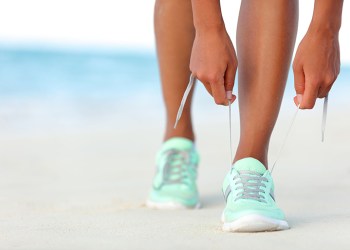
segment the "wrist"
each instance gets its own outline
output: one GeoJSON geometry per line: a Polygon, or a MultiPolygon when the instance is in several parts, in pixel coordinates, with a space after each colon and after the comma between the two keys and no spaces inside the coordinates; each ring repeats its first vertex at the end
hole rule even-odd
{"type": "Polygon", "coordinates": [[[338,34],[340,29],[341,25],[342,10],[343,0],[315,0],[314,12],[313,15],[312,20],[310,25],[311,29],[321,32],[329,34],[329,35],[338,34]]]}
{"type": "Polygon", "coordinates": [[[225,30],[224,20],[222,16],[220,4],[220,0],[191,0],[192,4],[193,17],[193,21],[196,32],[204,33],[215,32],[220,32],[225,30]]]}
{"type": "Polygon", "coordinates": [[[200,23],[193,25],[195,26],[196,34],[209,34],[207,33],[215,34],[225,32],[226,30],[225,26],[223,22],[220,22],[216,23],[200,23]]]}
{"type": "Polygon", "coordinates": [[[313,19],[310,24],[308,32],[315,33],[334,38],[338,37],[340,28],[340,26],[342,25],[331,22],[327,22],[326,20],[320,20],[320,21],[313,19]]]}

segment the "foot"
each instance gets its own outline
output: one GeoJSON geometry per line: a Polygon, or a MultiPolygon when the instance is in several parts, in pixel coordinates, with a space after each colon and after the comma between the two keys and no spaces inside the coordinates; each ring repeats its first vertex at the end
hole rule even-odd
{"type": "Polygon", "coordinates": [[[224,231],[233,232],[254,232],[269,231],[284,230],[289,228],[288,224],[285,220],[284,213],[276,206],[274,195],[274,186],[272,178],[269,171],[265,169],[264,165],[259,161],[253,158],[244,158],[235,163],[225,178],[223,185],[223,192],[226,202],[226,206],[222,214],[223,228],[224,231]]]}
{"type": "Polygon", "coordinates": [[[199,197],[196,184],[197,170],[199,159],[199,157],[192,141],[185,138],[176,137],[166,141],[158,153],[156,161],[157,167],[157,171],[153,181],[153,185],[148,198],[146,205],[151,208],[162,209],[199,208],[199,197]]]}

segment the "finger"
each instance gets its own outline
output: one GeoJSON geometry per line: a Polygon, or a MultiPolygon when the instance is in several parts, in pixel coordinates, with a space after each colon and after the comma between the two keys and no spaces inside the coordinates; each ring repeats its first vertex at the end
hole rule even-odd
{"type": "Polygon", "coordinates": [[[327,96],[333,85],[333,84],[330,85],[325,87],[321,87],[318,94],[318,98],[323,98],[327,96]]]}
{"type": "Polygon", "coordinates": [[[213,96],[216,104],[221,105],[228,105],[228,100],[226,99],[226,95],[224,83],[224,77],[222,77],[213,82],[213,79],[210,83],[213,96]]]}
{"type": "Polygon", "coordinates": [[[228,102],[232,104],[236,99],[236,95],[233,95],[231,91],[227,91],[229,92],[226,92],[226,97],[228,100],[228,102]]]}
{"type": "Polygon", "coordinates": [[[307,80],[306,84],[305,85],[305,89],[300,107],[302,109],[312,109],[314,106],[318,95],[319,89],[319,85],[311,80],[307,80]]]}
{"type": "Polygon", "coordinates": [[[233,91],[235,79],[237,67],[235,64],[229,64],[226,70],[224,78],[225,83],[226,97],[232,104],[236,98],[232,93],[233,91]]]}
{"type": "MultiPolygon", "coordinates": [[[[329,74],[324,77],[324,81],[320,88],[318,95],[319,98],[324,98],[328,93],[332,87],[337,78],[337,73],[333,73],[329,74]]],[[[334,72],[336,72],[335,70],[334,72]]]]}
{"type": "Polygon", "coordinates": [[[228,65],[224,76],[225,88],[226,91],[230,91],[232,92],[234,85],[235,78],[237,67],[235,64],[231,63],[229,64],[228,65]]]}
{"type": "Polygon", "coordinates": [[[297,94],[295,98],[294,96],[294,101],[297,106],[300,104],[301,104],[303,96],[305,89],[305,76],[304,71],[302,65],[296,64],[293,65],[294,79],[294,85],[296,93],[297,94]]]}
{"type": "Polygon", "coordinates": [[[296,96],[293,98],[293,100],[296,106],[299,106],[300,103],[302,102],[300,100],[302,100],[302,98],[300,98],[298,99],[298,96],[296,96]],[[299,100],[299,99],[301,99],[299,100]]]}

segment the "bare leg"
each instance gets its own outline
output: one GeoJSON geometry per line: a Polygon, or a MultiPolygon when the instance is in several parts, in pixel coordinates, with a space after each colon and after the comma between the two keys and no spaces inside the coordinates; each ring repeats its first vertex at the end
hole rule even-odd
{"type": "Polygon", "coordinates": [[[174,137],[183,137],[194,140],[194,135],[191,118],[191,105],[192,93],[189,97],[183,111],[181,119],[176,129],[173,128],[176,116],[181,100],[189,79],[190,74],[189,65],[192,47],[195,34],[195,30],[193,25],[191,0],[157,0],[156,2],[154,15],[157,50],[162,86],[163,96],[165,102],[167,119],[166,126],[166,131],[164,140],[174,137]]]}
{"type": "Polygon", "coordinates": [[[267,167],[267,156],[270,137],[279,113],[280,106],[284,91],[292,54],[295,42],[298,20],[298,0],[266,0],[262,1],[250,0],[243,0],[241,6],[238,24],[237,35],[237,40],[239,87],[239,98],[240,120],[241,131],[239,144],[234,161],[247,157],[253,157],[259,160],[267,167]]]}

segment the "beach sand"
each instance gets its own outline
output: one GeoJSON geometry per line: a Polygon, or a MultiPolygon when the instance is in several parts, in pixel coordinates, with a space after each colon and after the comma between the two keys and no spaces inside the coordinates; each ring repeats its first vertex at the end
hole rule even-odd
{"type": "MultiPolygon", "coordinates": [[[[118,120],[106,127],[98,126],[79,131],[59,130],[34,134],[21,134],[11,133],[3,134],[0,143],[0,249],[188,249],[350,249],[349,237],[350,229],[350,164],[347,158],[350,154],[350,113],[348,108],[336,109],[330,106],[325,142],[321,143],[320,125],[321,119],[321,110],[300,112],[281,157],[273,173],[276,189],[276,200],[285,213],[292,229],[281,232],[245,234],[222,233],[220,217],[224,204],[221,192],[221,183],[229,167],[228,135],[225,109],[218,116],[225,115],[221,120],[210,119],[206,124],[204,115],[196,115],[197,146],[201,154],[198,183],[203,207],[199,210],[179,211],[160,211],[147,209],[144,204],[154,173],[154,156],[161,143],[163,124],[154,119],[146,120],[128,117],[118,120]]],[[[290,122],[294,108],[289,112],[282,112],[271,142],[270,163],[275,159],[290,122]]],[[[233,139],[237,145],[238,121],[235,116],[233,139]]]]}

